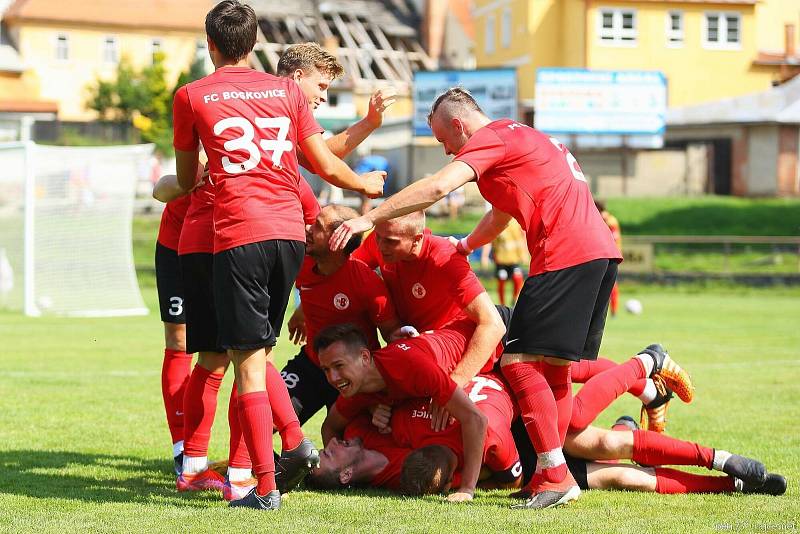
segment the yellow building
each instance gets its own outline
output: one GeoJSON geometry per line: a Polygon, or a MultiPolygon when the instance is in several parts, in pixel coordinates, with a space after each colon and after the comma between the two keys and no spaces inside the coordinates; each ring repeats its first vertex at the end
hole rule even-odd
{"type": "Polygon", "coordinates": [[[572,67],[605,70],[629,69],[662,71],[668,79],[668,105],[672,107],[694,104],[766,90],[776,81],[783,81],[796,72],[792,67],[797,43],[795,27],[800,21],[800,8],[796,0],[475,0],[476,58],[478,67],[513,66],[518,68],[520,97],[525,107],[533,108],[535,72],[539,67],[572,67]]]}
{"type": "Polygon", "coordinates": [[[3,15],[3,38],[18,56],[20,68],[0,70],[0,111],[40,108],[44,106],[57,112],[60,120],[92,120],[97,114],[86,109],[87,86],[98,78],[108,79],[114,77],[119,60],[125,56],[137,70],[151,64],[154,52],[164,52],[168,84],[173,84],[181,72],[186,70],[197,55],[207,57],[203,17],[213,4],[212,0],[184,0],[180,2],[165,0],[122,1],[118,0],[16,0],[3,15]]]}

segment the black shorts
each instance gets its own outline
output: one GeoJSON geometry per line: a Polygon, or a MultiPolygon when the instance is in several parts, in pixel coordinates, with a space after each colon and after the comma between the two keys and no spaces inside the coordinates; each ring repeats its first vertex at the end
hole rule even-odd
{"type": "Polygon", "coordinates": [[[222,349],[249,350],[275,345],[283,320],[291,290],[303,260],[305,244],[301,241],[285,240],[269,240],[239,246],[213,255],[213,292],[216,309],[219,343],[222,349]]]}
{"type": "Polygon", "coordinates": [[[219,346],[216,313],[214,304],[212,271],[213,267],[213,255],[209,253],[193,253],[180,256],[181,269],[185,287],[186,329],[186,341],[187,353],[204,352],[226,352],[219,346]]]}
{"type": "Polygon", "coordinates": [[[507,353],[519,353],[541,355],[575,361],[583,359],[593,360],[597,358],[605,324],[610,294],[616,280],[618,263],[614,260],[599,259],[560,270],[548,272],[530,277],[526,280],[515,306],[508,331],[507,353]]]}
{"type": "MultiPolygon", "coordinates": [[[[523,479],[523,484],[527,484],[530,480],[535,472],[537,460],[536,452],[531,442],[521,417],[518,417],[512,424],[511,430],[513,438],[519,454],[522,467],[523,479]]],[[[582,490],[588,489],[587,461],[565,454],[565,459],[569,470],[582,490]]]]}
{"type": "Polygon", "coordinates": [[[185,323],[184,298],[184,289],[177,251],[164,246],[156,242],[155,261],[156,281],[160,312],[162,322],[168,323],[181,324],[185,323]]]}
{"type": "Polygon", "coordinates": [[[519,265],[513,264],[496,264],[495,273],[496,278],[502,280],[506,280],[512,278],[515,272],[522,274],[522,271],[519,265]]]}
{"type": "Polygon", "coordinates": [[[307,357],[304,345],[295,357],[291,359],[281,371],[282,376],[301,426],[313,416],[324,406],[328,408],[333,404],[338,396],[338,391],[328,383],[322,370],[307,357]]]}

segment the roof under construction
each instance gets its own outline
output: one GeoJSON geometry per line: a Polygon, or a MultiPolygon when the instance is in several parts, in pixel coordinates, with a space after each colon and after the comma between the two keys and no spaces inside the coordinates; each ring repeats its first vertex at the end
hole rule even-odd
{"type": "Polygon", "coordinates": [[[354,87],[368,89],[388,80],[400,90],[410,90],[414,70],[432,70],[437,67],[422,47],[418,29],[422,19],[408,0],[297,0],[293,2],[282,0],[249,0],[259,18],[260,31],[255,53],[264,71],[275,72],[280,55],[289,45],[310,41],[319,42],[336,55],[346,70],[345,83],[354,87]]]}

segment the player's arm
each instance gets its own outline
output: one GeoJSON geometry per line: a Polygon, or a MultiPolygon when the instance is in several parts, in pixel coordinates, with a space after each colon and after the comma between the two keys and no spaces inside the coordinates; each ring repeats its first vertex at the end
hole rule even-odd
{"type": "Polygon", "coordinates": [[[327,445],[330,440],[335,437],[339,438],[343,437],[346,426],[348,424],[349,420],[340,413],[334,404],[328,412],[325,419],[322,424],[321,430],[323,445],[327,445]]]}
{"type": "Polygon", "coordinates": [[[397,334],[402,327],[402,323],[397,318],[393,318],[393,319],[377,324],[377,326],[383,338],[387,343],[391,341],[397,337],[397,334]]]}
{"type": "Polygon", "coordinates": [[[490,211],[487,212],[472,231],[465,237],[460,240],[450,239],[456,244],[457,250],[463,254],[468,254],[479,247],[489,244],[507,227],[511,219],[511,215],[493,207],[490,211]]]}
{"type": "MultiPolygon", "coordinates": [[[[152,194],[154,199],[158,200],[165,203],[169,202],[186,195],[192,191],[184,191],[182,187],[178,184],[177,175],[171,174],[162,176],[155,185],[152,194]]],[[[201,186],[207,177],[207,172],[199,162],[196,171],[200,178],[192,189],[201,186]]]]}
{"type": "Polygon", "coordinates": [[[317,133],[303,139],[300,143],[300,148],[314,172],[326,181],[335,186],[363,194],[371,198],[379,197],[382,193],[386,173],[381,171],[370,172],[360,176],[351,170],[349,166],[331,152],[321,135],[317,133]]]}
{"type": "Polygon", "coordinates": [[[192,151],[184,151],[175,149],[177,183],[184,195],[189,192],[196,186],[199,177],[196,171],[199,163],[199,151],[196,149],[192,151]]]}
{"type": "Polygon", "coordinates": [[[374,131],[382,125],[384,117],[384,112],[396,101],[396,90],[392,88],[383,88],[376,91],[371,97],[367,114],[364,118],[349,127],[344,131],[327,139],[326,143],[333,154],[340,158],[344,158],[350,153],[374,131]]]}
{"type": "Polygon", "coordinates": [[[436,173],[413,183],[389,198],[380,205],[363,216],[346,221],[332,234],[329,247],[333,250],[341,250],[353,234],[361,233],[370,229],[376,224],[394,218],[427,208],[457,188],[476,178],[475,171],[468,165],[460,161],[453,161],[436,173]]]}
{"type": "Polygon", "coordinates": [[[463,357],[451,374],[451,378],[461,388],[474,377],[487,362],[496,349],[506,331],[503,321],[500,315],[488,294],[484,291],[474,298],[464,309],[465,313],[476,323],[476,327],[467,347],[463,357]]]}
{"type": "Polygon", "coordinates": [[[481,468],[486,430],[488,424],[487,419],[467,396],[462,389],[456,388],[452,396],[445,406],[451,415],[459,421],[461,425],[464,456],[461,487],[448,497],[448,500],[457,501],[470,500],[474,494],[481,468]]]}

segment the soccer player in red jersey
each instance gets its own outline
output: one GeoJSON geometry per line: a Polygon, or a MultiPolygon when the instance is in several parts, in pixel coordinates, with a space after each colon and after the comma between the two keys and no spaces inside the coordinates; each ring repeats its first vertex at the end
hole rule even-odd
{"type": "Polygon", "coordinates": [[[162,394],[168,425],[172,440],[173,448],[172,452],[176,473],[180,472],[183,459],[184,429],[183,408],[183,399],[191,368],[192,356],[186,349],[186,334],[184,300],[184,288],[178,258],[178,243],[185,215],[189,205],[189,197],[182,197],[166,204],[162,215],[156,244],[155,261],[156,279],[161,319],[164,325],[165,345],[161,374],[162,394]]]}
{"type": "MultiPolygon", "coordinates": [[[[266,384],[267,353],[275,343],[293,282],[302,261],[304,237],[296,149],[300,148],[312,166],[323,178],[336,184],[375,196],[380,194],[384,175],[374,172],[360,178],[330,152],[321,137],[321,130],[311,114],[307,99],[294,81],[250,70],[246,59],[256,42],[257,21],[254,9],[235,0],[225,0],[214,6],[205,19],[209,52],[217,71],[178,90],[173,107],[177,181],[185,192],[195,187],[198,144],[201,140],[209,158],[209,172],[215,184],[213,284],[220,347],[226,350],[234,364],[239,396],[238,411],[247,448],[251,455],[258,486],[244,498],[232,501],[231,505],[273,510],[280,506],[280,494],[275,485],[271,442],[272,418],[266,384]]],[[[317,462],[317,453],[305,438],[296,449],[296,455],[311,465],[317,462]]]]}
{"type": "Polygon", "coordinates": [[[326,328],[314,339],[314,345],[329,383],[338,389],[340,395],[328,413],[322,427],[323,442],[327,444],[333,437],[341,437],[348,422],[371,406],[379,403],[392,405],[403,400],[415,398],[429,399],[447,410],[460,423],[464,450],[464,466],[461,486],[447,498],[455,502],[471,500],[479,475],[487,422],[485,417],[465,394],[434,361],[436,351],[447,350],[447,344],[437,340],[434,333],[392,343],[378,351],[370,351],[365,337],[358,327],[345,324],[326,328]]]}
{"type": "Polygon", "coordinates": [[[474,329],[463,353],[452,371],[451,378],[461,387],[480,371],[489,371],[502,351],[499,345],[505,331],[504,321],[464,256],[445,238],[433,235],[425,226],[425,212],[417,211],[402,217],[380,223],[353,255],[373,268],[379,267],[383,278],[391,294],[400,319],[404,324],[413,326],[419,332],[442,329],[460,321],[472,321],[474,329]]]}
{"type": "Polygon", "coordinates": [[[580,495],[580,490],[568,471],[562,449],[572,409],[572,398],[569,366],[572,361],[596,358],[603,332],[609,295],[616,277],[617,265],[622,259],[609,230],[594,205],[586,180],[572,154],[555,139],[513,120],[489,120],[469,93],[459,88],[449,90],[435,100],[428,118],[434,135],[456,159],[436,173],[409,186],[361,218],[346,222],[332,238],[332,248],[337,248],[354,232],[364,232],[379,222],[427,207],[464,183],[476,180],[481,193],[493,207],[468,236],[457,243],[464,254],[495,239],[513,216],[526,232],[531,261],[529,273],[511,319],[506,351],[501,360],[503,374],[517,397],[523,419],[538,454],[537,474],[531,482],[531,499],[521,506],[540,509],[567,503],[580,495]]]}
{"type": "Polygon", "coordinates": [[[380,349],[376,327],[387,341],[401,327],[386,287],[376,272],[359,260],[350,257],[350,253],[360,242],[357,236],[346,250],[333,252],[328,248],[328,240],[335,229],[343,222],[359,215],[354,209],[335,205],[329,205],[323,208],[313,224],[307,230],[306,257],[295,284],[300,291],[301,303],[289,323],[290,335],[298,341],[306,338],[310,342],[302,346],[299,353],[282,369],[281,373],[302,425],[324,406],[330,407],[339,393],[328,383],[319,367],[319,358],[311,342],[322,329],[335,324],[350,323],[359,327],[367,339],[370,350],[380,349]]]}

